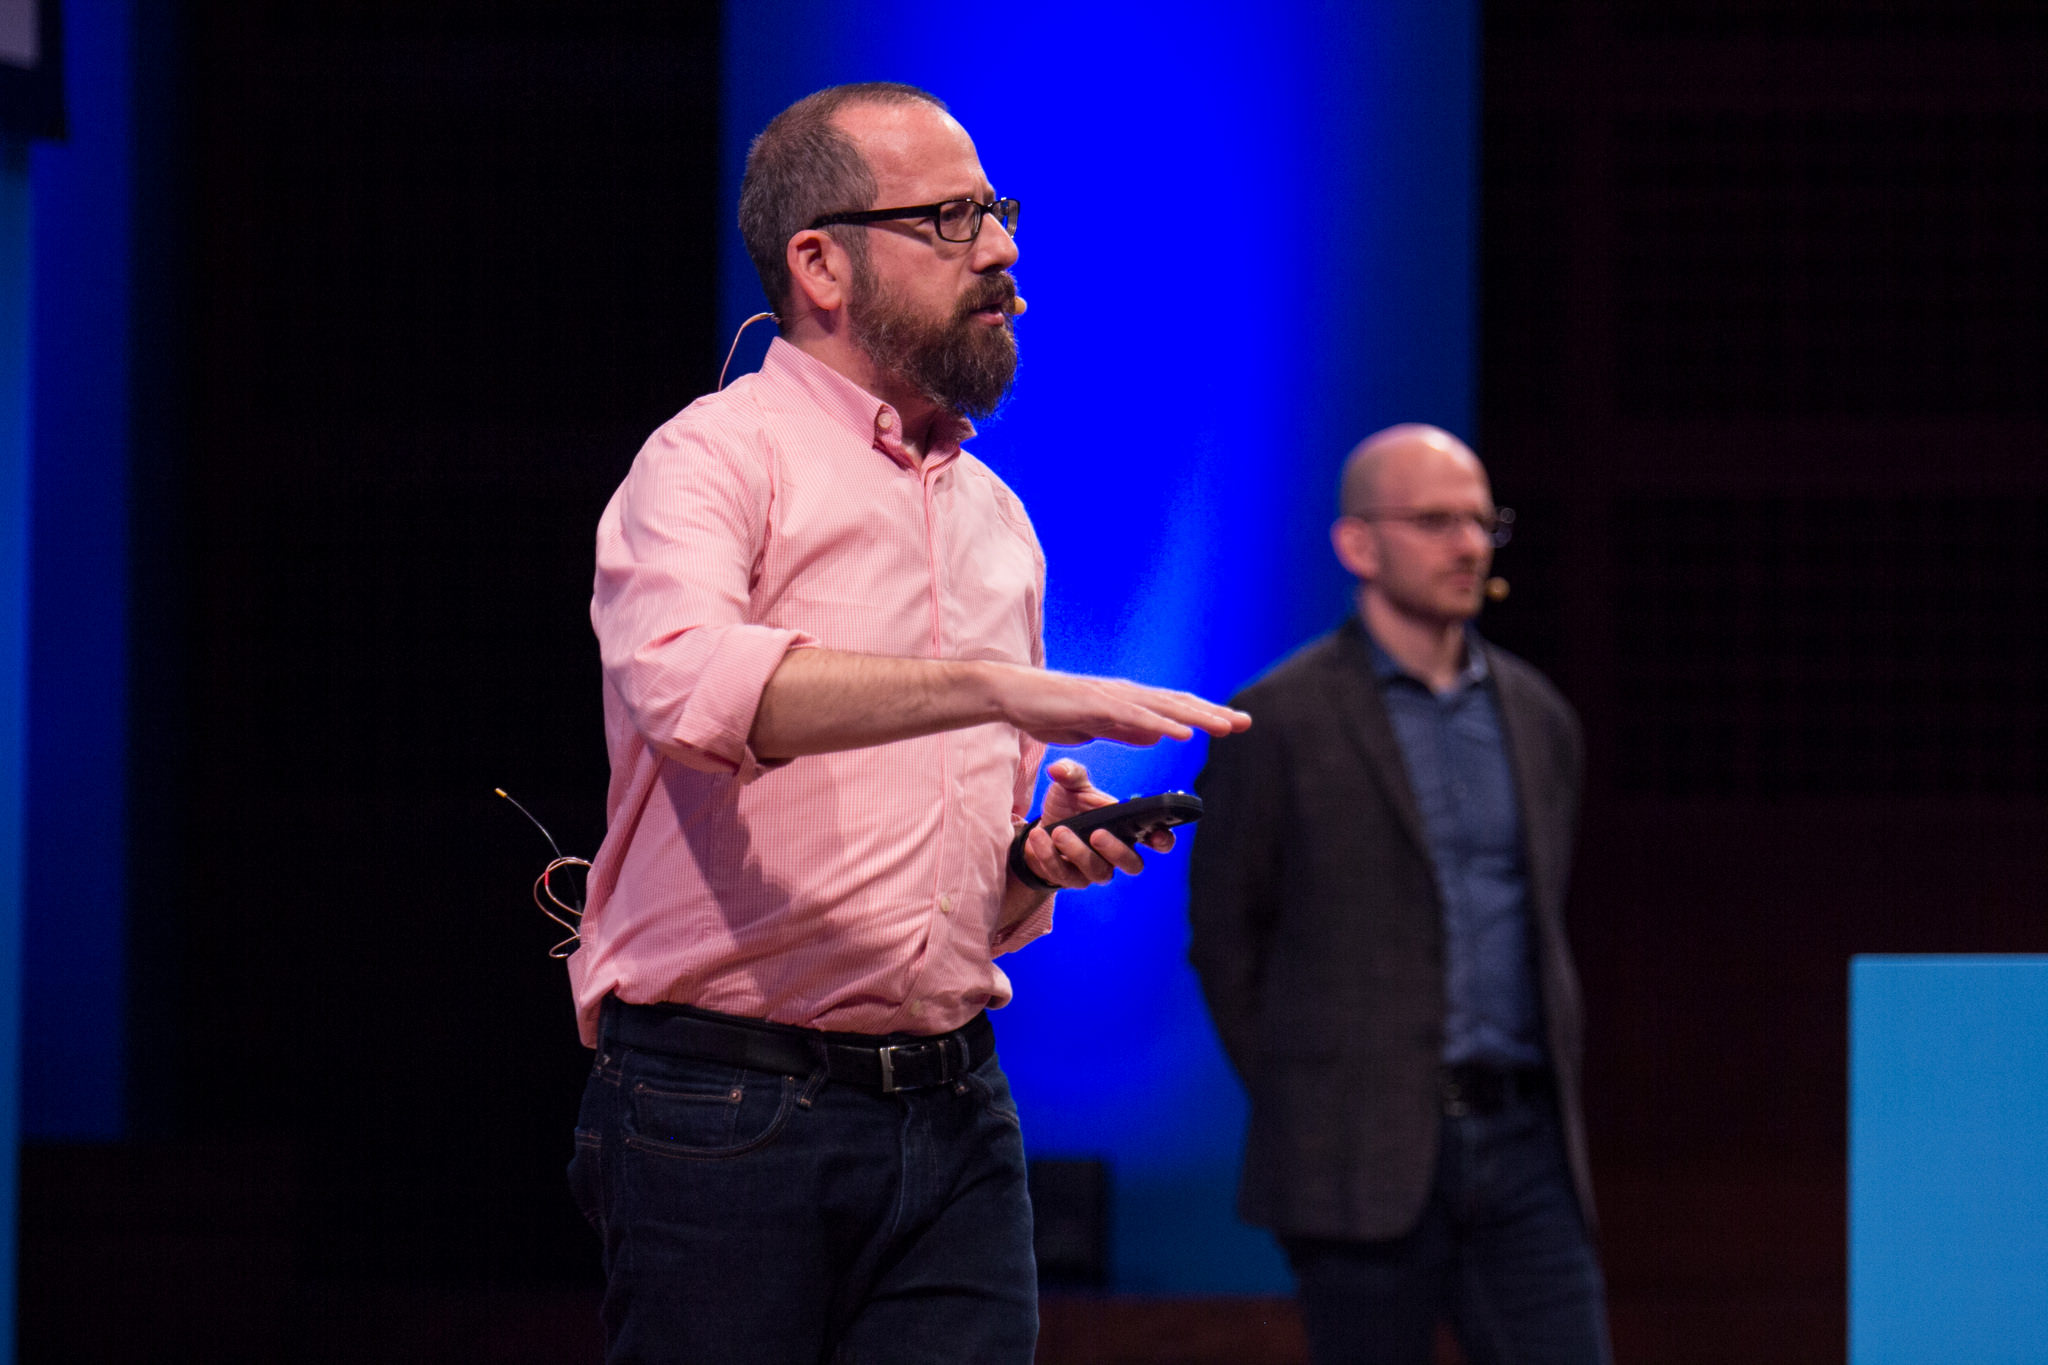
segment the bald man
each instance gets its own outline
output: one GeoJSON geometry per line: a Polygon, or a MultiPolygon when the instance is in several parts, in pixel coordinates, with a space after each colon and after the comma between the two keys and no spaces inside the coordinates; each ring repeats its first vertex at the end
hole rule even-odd
{"type": "Polygon", "coordinates": [[[1292,1262],[1316,1365],[1426,1365],[1439,1321],[1449,1321],[1472,1365],[1600,1365],[1608,1359],[1602,1277],[1588,1236],[1593,1214],[1580,1104],[1581,1002],[1562,919],[1581,774],[1580,729],[1567,702],[1529,665],[1481,639],[1473,624],[1511,514],[1496,508],[1482,464],[1460,440],[1435,427],[1403,424],[1368,438],[1347,460],[1331,543],[1357,584],[1357,615],[1279,664],[1232,702],[1259,718],[1253,730],[1214,741],[1197,786],[1209,808],[1192,856],[1192,957],[1227,1054],[1252,1098],[1239,1211],[1276,1234],[1292,1262]]]}

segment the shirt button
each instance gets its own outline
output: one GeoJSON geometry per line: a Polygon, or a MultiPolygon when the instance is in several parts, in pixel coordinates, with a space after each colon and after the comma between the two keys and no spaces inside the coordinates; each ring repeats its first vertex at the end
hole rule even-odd
{"type": "Polygon", "coordinates": [[[891,412],[884,411],[878,415],[877,422],[878,427],[887,430],[893,427],[895,418],[891,412]]]}
{"type": "Polygon", "coordinates": [[[942,895],[939,901],[939,905],[942,913],[950,914],[953,906],[953,898],[949,895],[942,895]]]}
{"type": "Polygon", "coordinates": [[[924,1001],[921,999],[914,999],[909,1002],[908,1010],[912,1015],[921,1015],[924,1008],[924,1001]]]}

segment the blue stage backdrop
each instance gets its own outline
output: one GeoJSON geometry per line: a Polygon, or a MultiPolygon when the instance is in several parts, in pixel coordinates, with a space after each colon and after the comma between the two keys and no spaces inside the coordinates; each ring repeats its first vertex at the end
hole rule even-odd
{"type": "Polygon", "coordinates": [[[134,277],[145,265],[133,235],[133,0],[66,0],[67,136],[33,148],[31,455],[26,863],[25,1010],[22,1092],[24,1132],[31,1137],[91,1140],[121,1137],[125,1123],[127,724],[131,305],[134,277]]]}
{"type": "Polygon", "coordinates": [[[26,768],[22,760],[27,734],[27,606],[29,458],[27,424],[28,322],[30,285],[29,176],[17,156],[0,157],[0,1365],[13,1359],[20,1058],[22,841],[26,768]]]}
{"type": "MultiPolygon", "coordinates": [[[[1471,0],[1280,1],[1266,6],[1046,2],[989,19],[896,0],[727,5],[724,202],[730,216],[748,139],[783,105],[821,86],[867,78],[909,81],[939,94],[972,132],[997,192],[1020,198],[1021,367],[1015,396],[973,445],[1029,505],[1049,559],[1048,650],[1054,668],[1121,675],[1225,696],[1347,610],[1346,584],[1326,548],[1338,466],[1352,442],[1393,420],[1427,420],[1470,434],[1474,375],[1477,16],[1471,0]]],[[[1116,1288],[1146,1292],[1283,1290],[1285,1266],[1265,1238],[1236,1224],[1231,1204],[1245,1109],[1186,966],[1184,850],[1130,883],[1063,898],[1056,933],[1006,962],[1018,994],[997,1024],[1033,1153],[1105,1156],[1117,1190],[1112,1242],[1116,1288]]],[[[1129,794],[1190,785],[1202,750],[1172,745],[1148,752],[1096,746],[1080,754],[1105,788],[1129,794]]],[[[720,310],[729,327],[766,305],[728,217],[720,310]]],[[[757,327],[735,369],[755,363],[766,344],[757,327]]]]}

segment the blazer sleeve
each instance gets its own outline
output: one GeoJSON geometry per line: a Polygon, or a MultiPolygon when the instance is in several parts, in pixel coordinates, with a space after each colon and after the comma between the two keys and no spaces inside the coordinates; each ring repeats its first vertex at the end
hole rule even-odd
{"type": "MultiPolygon", "coordinates": [[[[1206,764],[1195,784],[1206,810],[1195,832],[1190,864],[1191,959],[1226,1053],[1241,1079],[1249,1084],[1256,1051],[1264,969],[1281,897],[1280,875],[1282,842],[1292,824],[1282,736],[1277,727],[1255,721],[1250,731],[1211,741],[1206,764]]],[[[1251,708],[1242,697],[1232,704],[1251,708]]]]}

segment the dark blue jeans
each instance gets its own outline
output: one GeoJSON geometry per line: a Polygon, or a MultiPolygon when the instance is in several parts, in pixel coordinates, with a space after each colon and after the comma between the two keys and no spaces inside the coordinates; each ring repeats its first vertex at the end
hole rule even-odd
{"type": "Polygon", "coordinates": [[[1470,1365],[1607,1365],[1609,1359],[1603,1279],[1573,1191],[1551,1100],[1512,1100],[1497,1112],[1444,1118],[1436,1179],[1419,1224],[1403,1237],[1377,1242],[1282,1239],[1297,1277],[1303,1313],[1315,1365],[1428,1365],[1438,1321],[1449,1319],[1470,1365]]]}
{"type": "Polygon", "coordinates": [[[1014,1101],[995,1057],[952,1084],[887,1094],[810,1075],[780,1075],[623,1047],[604,1029],[582,1103],[568,1178],[578,1203],[601,1237],[607,1284],[602,1313],[609,1365],[672,1362],[676,1365],[1030,1365],[1037,1335],[1036,1281],[1024,1154],[1014,1101]]]}

